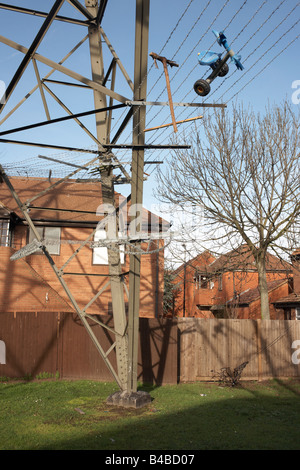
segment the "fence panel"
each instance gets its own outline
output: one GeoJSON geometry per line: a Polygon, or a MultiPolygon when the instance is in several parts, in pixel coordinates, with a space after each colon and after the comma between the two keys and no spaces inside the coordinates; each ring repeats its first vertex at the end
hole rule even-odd
{"type": "MultiPolygon", "coordinates": [[[[276,377],[300,377],[300,321],[264,320],[237,320],[182,318],[175,320],[166,320],[141,318],[138,363],[138,381],[159,385],[164,384],[175,384],[179,381],[187,382],[212,380],[213,376],[224,367],[235,368],[247,360],[249,365],[243,370],[242,379],[254,380],[276,377]]],[[[58,371],[61,378],[94,379],[106,381],[113,380],[110,373],[77,316],[68,313],[46,312],[19,312],[15,313],[0,313],[0,335],[1,347],[0,376],[21,377],[28,375],[34,377],[43,372],[54,374],[58,371]]],[[[113,340],[109,331],[90,323],[104,350],[108,350],[113,340]]],[[[113,327],[112,316],[100,318],[105,323],[113,327]]],[[[113,350],[108,357],[115,367],[115,354],[113,350]]]]}
{"type": "MultiPolygon", "coordinates": [[[[77,315],[69,313],[45,312],[20,312],[16,314],[10,313],[0,313],[0,339],[3,351],[5,349],[6,359],[5,364],[0,364],[0,376],[15,377],[21,377],[30,376],[34,378],[39,374],[44,372],[54,375],[58,372],[61,378],[90,379],[105,381],[114,380],[111,374],[77,315]]],[[[177,363],[177,321],[167,320],[140,318],[140,332],[138,364],[138,381],[159,385],[177,383],[178,376],[177,363]]],[[[93,320],[88,320],[104,351],[108,351],[114,341],[114,337],[108,330],[97,325],[93,320]]],[[[113,321],[112,316],[101,316],[101,321],[113,328],[113,321]]],[[[116,364],[115,352],[113,349],[109,355],[109,359],[116,370],[116,364]]]]}
{"type": "Polygon", "coordinates": [[[0,365],[0,376],[15,377],[21,377],[30,376],[34,377],[43,372],[55,374],[58,369],[57,340],[57,317],[55,313],[51,312],[19,312],[17,313],[0,313],[0,339],[5,343],[6,351],[6,364],[0,365]]]}
{"type": "MultiPolygon", "coordinates": [[[[260,378],[273,377],[300,377],[300,367],[298,363],[293,363],[292,356],[294,351],[293,346],[294,341],[300,340],[300,322],[295,320],[296,321],[265,320],[263,321],[259,321],[259,327],[261,335],[261,349],[259,353],[261,364],[261,369],[259,372],[260,378]]],[[[300,360],[300,348],[298,347],[299,353],[298,357],[300,360]]]]}
{"type": "Polygon", "coordinates": [[[244,320],[178,318],[180,358],[180,381],[184,382],[200,380],[212,380],[215,374],[219,372],[224,367],[229,367],[233,370],[244,362],[249,361],[242,375],[243,379],[254,380],[275,377],[300,377],[300,321],[266,320],[244,320]],[[298,354],[297,356],[296,343],[299,339],[298,354]],[[292,361],[293,352],[296,360],[292,361]]]}

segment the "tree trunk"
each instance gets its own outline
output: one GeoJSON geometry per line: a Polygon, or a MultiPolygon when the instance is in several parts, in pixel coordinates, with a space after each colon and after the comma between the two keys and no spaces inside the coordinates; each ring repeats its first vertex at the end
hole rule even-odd
{"type": "Polygon", "coordinates": [[[263,320],[270,319],[269,299],[268,294],[267,279],[266,275],[265,260],[260,258],[257,260],[258,278],[260,295],[261,303],[261,317],[263,320]]]}

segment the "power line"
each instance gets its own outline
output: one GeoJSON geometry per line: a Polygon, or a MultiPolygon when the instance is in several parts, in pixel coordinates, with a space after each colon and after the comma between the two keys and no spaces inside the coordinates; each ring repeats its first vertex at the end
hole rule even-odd
{"type": "MultiPolygon", "coordinates": [[[[279,57],[286,49],[300,37],[300,34],[298,34],[293,40],[288,43],[286,47],[280,51],[281,52],[275,55],[264,67],[253,77],[237,92],[229,99],[231,100],[238,94],[248,85],[262,73],[274,60],[275,59],[279,57]]],[[[299,23],[300,19],[295,23],[295,25],[299,23]]],[[[272,48],[274,47],[273,45],[272,48]]]]}
{"type": "MultiPolygon", "coordinates": [[[[194,0],[190,0],[189,4],[187,6],[179,18],[177,22],[173,28],[170,34],[162,48],[159,54],[160,55],[168,43],[181,22],[186,14],[191,5],[194,0]]],[[[120,121],[124,115],[124,113],[123,112],[121,116],[118,120],[114,125],[112,129],[113,130],[120,121]]],[[[144,80],[149,76],[149,74],[153,67],[153,62],[150,67],[144,80]]],[[[155,83],[150,91],[154,88],[159,79],[158,79],[156,83],[155,83]]],[[[161,77],[163,75],[162,73],[161,77]]],[[[150,93],[149,91],[148,94],[150,93]]]]}
{"type": "MultiPolygon", "coordinates": [[[[256,31],[244,45],[249,43],[249,42],[263,26],[274,14],[281,6],[285,1],[286,0],[282,0],[280,4],[275,8],[269,16],[261,25],[256,31]]],[[[242,30],[244,30],[249,23],[254,19],[260,9],[260,7],[254,14],[252,17],[244,27],[242,30]]],[[[216,89],[213,93],[210,94],[210,97],[217,91],[216,89]]],[[[235,39],[239,36],[238,34],[234,39],[233,41],[237,40],[235,39]]],[[[242,75],[244,75],[249,71],[247,71],[242,75]]],[[[181,83],[177,89],[183,84],[181,83]]],[[[244,64],[245,60],[243,60],[243,62],[244,64]]],[[[196,67],[196,66],[193,69],[193,71],[196,67]]],[[[223,80],[227,81],[226,80],[227,78],[223,80]]],[[[219,87],[223,85],[219,85],[219,87]]],[[[228,26],[227,24],[226,29],[228,26]]],[[[184,96],[183,101],[185,98],[184,96]]],[[[289,16],[289,15],[290,14],[286,15],[289,16]]],[[[244,46],[240,47],[243,48],[243,47],[244,46]]],[[[234,74],[236,72],[235,70],[234,74]]]]}
{"type": "MultiPolygon", "coordinates": [[[[265,51],[261,55],[256,61],[255,63],[250,66],[247,72],[240,77],[224,92],[222,96],[235,86],[252,68],[267,54],[275,47],[277,47],[278,43],[299,23],[300,19],[298,19],[286,32],[282,34],[282,36],[265,51]]],[[[265,65],[262,68],[252,79],[247,82],[247,84],[242,87],[240,91],[236,92],[233,96],[236,96],[241,90],[245,88],[246,85],[250,83],[259,75],[278,57],[296,40],[298,39],[299,35],[295,39],[290,42],[280,53],[275,56],[265,65]]],[[[286,16],[264,39],[258,46],[255,51],[257,51],[261,46],[280,25],[289,17],[294,10],[300,4],[298,4],[286,16]]],[[[244,63],[254,54],[253,50],[246,58],[243,62],[244,63]]],[[[221,85],[213,92],[215,93],[219,89],[221,85]]]]}
{"type": "MultiPolygon", "coordinates": [[[[173,57],[181,50],[202,17],[211,4],[212,0],[208,0],[206,6],[202,9],[201,13],[193,23],[174,54],[173,57]]],[[[298,36],[293,40],[278,54],[273,58],[258,72],[239,90],[226,101],[228,102],[238,94],[261,74],[264,70],[267,67],[293,43],[300,37],[298,36]]],[[[160,52],[162,52],[166,46],[174,36],[181,22],[186,15],[192,5],[193,0],[191,0],[187,5],[177,21],[160,52]]],[[[229,2],[229,0],[227,0],[219,11],[210,25],[193,48],[187,55],[180,68],[182,71],[184,65],[195,50],[212,25],[221,14],[229,2]]],[[[286,16],[264,39],[243,61],[244,62],[248,60],[291,14],[299,4],[299,2],[286,16]]],[[[271,13],[253,33],[246,43],[248,44],[271,18],[282,6],[286,0],[282,0],[273,10],[271,13]]],[[[268,0],[265,0],[256,10],[248,21],[244,25],[234,39],[234,41],[241,35],[266,4],[268,0]]],[[[241,10],[245,7],[247,0],[244,0],[231,18],[225,29],[234,21],[241,10]]],[[[221,96],[223,96],[236,85],[239,81],[243,79],[250,70],[250,68],[232,84],[221,96]]],[[[174,91],[176,94],[181,87],[198,65],[197,63],[185,77],[185,79],[174,91]]],[[[166,130],[160,131],[156,131],[150,136],[154,139],[161,138],[166,130]]],[[[268,50],[261,55],[251,67],[257,65],[263,56],[265,56],[274,46],[273,44],[268,50]]],[[[230,77],[226,77],[222,82],[209,96],[210,99],[219,88],[224,87],[224,82],[230,77]]],[[[283,34],[276,44],[294,27],[299,23],[297,21],[288,31],[283,34]]],[[[161,107],[160,111],[153,116],[149,122],[150,124],[163,110],[161,107]]],[[[174,81],[179,70],[171,77],[171,81],[174,81]]],[[[152,91],[158,82],[159,78],[154,84],[150,91],[152,91]]],[[[187,111],[184,108],[179,114],[179,116],[187,111]]],[[[150,154],[145,161],[146,165],[147,159],[152,158],[150,154]]],[[[147,76],[151,70],[153,63],[147,73],[147,76]]],[[[150,175],[156,168],[152,167],[150,175]]],[[[164,88],[159,96],[164,92],[164,88]]],[[[192,116],[192,111],[188,116],[192,116]]],[[[180,137],[181,133],[177,135],[180,137]]],[[[196,96],[193,101],[197,98],[196,96]]],[[[186,98],[184,97],[182,101],[186,98]]]]}
{"type": "MultiPolygon", "coordinates": [[[[229,2],[229,0],[227,0],[217,14],[213,20],[210,25],[201,37],[193,49],[186,58],[181,67],[182,68],[185,63],[192,54],[198,45],[220,15],[229,2]]],[[[185,42],[211,3],[211,0],[209,0],[199,16],[190,29],[181,43],[177,50],[173,56],[174,57],[182,47],[185,42]]],[[[187,7],[182,14],[176,24],[160,52],[161,53],[170,40],[182,19],[191,5],[192,2],[190,2],[187,7]]],[[[242,9],[243,9],[247,2],[247,0],[244,0],[241,6],[240,6],[232,17],[226,28],[231,24],[242,9]]],[[[154,89],[156,85],[159,81],[163,74],[161,74],[152,87],[149,93],[154,89]]],[[[149,121],[151,122],[159,115],[162,109],[149,121]]],[[[157,99],[157,101],[164,91],[164,89],[160,94],[157,99]]],[[[175,79],[176,73],[171,79],[171,81],[175,79]]],[[[149,73],[152,67],[151,66],[148,72],[149,73]]],[[[174,91],[176,92],[178,88],[174,91]]],[[[147,160],[144,162],[147,163],[147,160]]],[[[197,65],[193,69],[194,69],[197,65]]]]}
{"type": "MultiPolygon", "coordinates": [[[[275,32],[275,31],[291,14],[299,4],[299,2],[286,16],[268,35],[260,44],[259,47],[265,42],[270,35],[275,32]]],[[[278,41],[274,44],[256,61],[254,65],[267,53],[289,32],[298,24],[298,21],[281,36],[278,41]]],[[[282,5],[285,1],[283,0],[272,12],[269,16],[256,31],[251,37],[250,39],[254,37],[256,33],[274,14],[282,5]]],[[[264,66],[262,70],[245,85],[244,84],[243,90],[245,86],[255,79],[258,75],[262,73],[266,66],[264,66]]],[[[291,45],[298,37],[298,35],[294,40],[289,43],[279,55],[291,45]]],[[[254,14],[251,19],[245,26],[243,29],[245,28],[258,12],[261,9],[259,8],[254,14]]],[[[245,75],[245,73],[249,73],[248,69],[237,81],[240,81],[245,75]]],[[[220,87],[224,84],[220,84],[218,88],[214,92],[210,94],[210,98],[220,87]]],[[[242,62],[244,63],[254,52],[253,52],[242,62]]],[[[266,65],[269,66],[273,59],[266,65]]],[[[228,91],[227,89],[222,96],[228,91]]],[[[229,88],[232,89],[232,84],[229,88]]],[[[239,93],[238,91],[234,96],[239,93]]],[[[152,173],[155,170],[153,169],[152,173]]]]}
{"type": "MultiPolygon", "coordinates": [[[[212,0],[209,0],[205,7],[197,19],[194,23],[194,24],[191,28],[187,34],[179,47],[175,53],[173,54],[172,59],[174,59],[174,58],[179,51],[183,45],[184,43],[190,35],[192,31],[200,20],[203,15],[210,4],[212,0]]],[[[163,72],[158,79],[156,81],[152,87],[149,91],[149,95],[154,88],[159,81],[164,75],[163,72]]],[[[160,55],[161,55],[167,43],[165,43],[159,54],[160,55]]],[[[200,42],[204,35],[203,35],[201,39],[199,40],[198,44],[200,42]]],[[[173,76],[171,80],[173,80],[174,77],[173,76]]],[[[227,0],[227,4],[228,2],[230,0],[227,0]]],[[[181,64],[181,68],[182,66],[184,64],[181,64]]],[[[161,95],[160,93],[159,98],[161,95]]]]}
{"type": "MultiPolygon", "coordinates": [[[[224,9],[228,3],[229,0],[223,5],[223,6],[214,19],[208,27],[198,42],[194,47],[185,60],[181,66],[182,67],[189,57],[190,57],[204,37],[210,29],[224,9]]],[[[232,17],[231,19],[225,28],[226,30],[240,12],[243,9],[247,2],[247,0],[245,0],[243,3],[232,17]]],[[[154,120],[162,111],[163,110],[159,110],[156,114],[150,121],[148,124],[154,120]]],[[[175,94],[178,90],[183,84],[187,78],[186,76],[184,81],[180,83],[176,90],[174,92],[175,94]]],[[[198,65],[197,63],[193,68],[188,75],[189,76],[198,65]]],[[[179,70],[174,74],[174,75],[171,80],[172,81],[175,77],[179,70]]],[[[184,101],[189,92],[183,97],[184,98],[180,101],[184,101]]],[[[257,13],[258,12],[256,12],[248,23],[252,20],[257,13]]],[[[161,96],[162,93],[161,93],[157,99],[161,96]]],[[[152,173],[155,170],[153,169],[152,173]]],[[[195,101],[195,97],[193,101],[195,101]]],[[[208,5],[207,3],[206,8],[208,5]]],[[[259,11],[260,9],[256,10],[259,11]]]]}
{"type": "MultiPolygon", "coordinates": [[[[172,82],[179,71],[180,71],[187,60],[192,54],[204,37],[210,29],[218,17],[222,12],[229,2],[229,0],[227,0],[221,9],[210,24],[210,25],[203,34],[197,43],[189,54],[186,58],[184,62],[180,65],[179,70],[177,71],[171,79],[170,82],[172,82]]],[[[160,109],[156,114],[148,123],[148,125],[161,113],[162,109],[160,109]]],[[[158,101],[161,96],[164,92],[164,88],[155,100],[158,101]]],[[[206,10],[210,3],[209,1],[204,10],[206,10]]],[[[193,26],[186,37],[188,37],[190,33],[194,26],[193,26]]],[[[197,22],[198,22],[202,15],[202,13],[198,18],[197,22]]],[[[193,70],[196,68],[197,64],[196,65],[193,69],[193,70]]],[[[174,93],[178,90],[179,87],[178,87],[174,93]]],[[[185,99],[183,98],[182,102],[185,99]]],[[[191,72],[190,72],[188,76],[189,76],[191,72]]],[[[246,3],[245,1],[244,4],[246,3]]]]}

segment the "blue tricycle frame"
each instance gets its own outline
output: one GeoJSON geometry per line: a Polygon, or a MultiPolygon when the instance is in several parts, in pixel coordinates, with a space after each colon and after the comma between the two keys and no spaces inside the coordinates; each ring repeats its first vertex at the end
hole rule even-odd
{"type": "Polygon", "coordinates": [[[213,33],[216,37],[219,45],[224,47],[226,51],[225,57],[221,58],[223,53],[219,53],[208,50],[198,53],[198,58],[200,65],[204,66],[208,66],[212,69],[212,73],[205,79],[201,79],[197,80],[194,84],[194,89],[197,94],[201,96],[205,96],[208,95],[211,89],[210,85],[213,80],[217,77],[224,77],[229,71],[229,67],[227,63],[229,59],[234,63],[239,70],[243,70],[244,68],[240,60],[241,56],[235,54],[229,45],[226,37],[223,31],[217,32],[219,31],[212,30],[213,33]]]}

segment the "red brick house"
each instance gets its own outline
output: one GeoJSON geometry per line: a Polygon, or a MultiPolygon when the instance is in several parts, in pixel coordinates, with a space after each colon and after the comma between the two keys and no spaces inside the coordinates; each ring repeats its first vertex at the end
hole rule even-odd
{"type": "MultiPolygon", "coordinates": [[[[56,265],[61,268],[66,264],[64,277],[79,306],[83,309],[108,280],[107,249],[86,244],[76,256],[72,257],[82,241],[86,240],[96,228],[101,218],[96,212],[102,202],[100,181],[68,179],[35,199],[33,198],[50,186],[47,178],[13,177],[9,179],[22,202],[31,200],[28,208],[31,218],[43,238],[59,240],[47,246],[56,265]]],[[[19,260],[11,261],[9,257],[32,241],[32,234],[23,216],[5,183],[1,183],[0,188],[0,312],[25,311],[72,311],[72,307],[66,294],[45,256],[38,251],[19,260]]],[[[163,288],[164,252],[160,250],[152,250],[146,255],[141,256],[140,317],[158,317],[162,314],[163,288]]],[[[112,313],[110,289],[106,289],[91,306],[86,313],[107,315],[112,313]]],[[[165,230],[163,220],[147,210],[143,210],[142,218],[143,232],[165,230]]],[[[129,256],[121,252],[122,269],[126,285],[129,269],[129,256]]],[[[116,204],[120,204],[126,199],[120,194],[116,193],[116,204]]],[[[102,238],[102,234],[97,231],[92,241],[102,238]]],[[[155,241],[157,248],[163,248],[163,241],[155,241]]],[[[124,205],[124,210],[128,210],[128,205],[124,205]]],[[[52,185],[57,180],[51,180],[52,185]]]]}
{"type": "MultiPolygon", "coordinates": [[[[208,251],[200,254],[188,262],[180,266],[174,273],[174,302],[173,315],[179,316],[207,318],[260,318],[260,298],[258,288],[258,273],[253,258],[250,254],[247,246],[243,245],[237,249],[216,258],[208,251]]],[[[284,309],[275,308],[274,303],[277,299],[287,296],[291,291],[291,278],[292,274],[291,265],[269,254],[267,258],[267,276],[270,304],[270,316],[274,319],[285,319],[284,309]]]]}
{"type": "Polygon", "coordinates": [[[274,308],[278,310],[283,310],[285,318],[295,320],[295,319],[300,320],[300,248],[292,254],[291,258],[293,269],[293,292],[286,296],[281,297],[276,299],[273,303],[274,308]]]}

